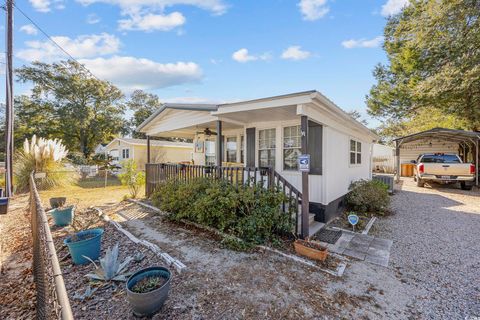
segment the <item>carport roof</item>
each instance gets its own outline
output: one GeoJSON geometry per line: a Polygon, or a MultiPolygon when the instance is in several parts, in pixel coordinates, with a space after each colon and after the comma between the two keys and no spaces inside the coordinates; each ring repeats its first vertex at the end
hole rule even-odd
{"type": "Polygon", "coordinates": [[[477,132],[460,130],[441,128],[436,128],[424,131],[402,137],[393,140],[400,144],[415,141],[422,139],[429,138],[433,138],[456,142],[463,142],[467,141],[471,142],[475,142],[476,139],[480,140],[480,132],[477,132]]]}

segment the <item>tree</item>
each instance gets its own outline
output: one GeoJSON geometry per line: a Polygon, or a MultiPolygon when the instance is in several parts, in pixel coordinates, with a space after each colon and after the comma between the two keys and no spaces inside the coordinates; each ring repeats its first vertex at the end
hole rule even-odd
{"type": "Polygon", "coordinates": [[[464,130],[468,128],[468,124],[467,122],[452,115],[446,115],[439,109],[420,109],[413,117],[398,121],[394,121],[390,119],[383,123],[375,130],[383,142],[390,143],[393,139],[415,133],[432,129],[438,127],[452,129],[457,129],[464,130]]]}
{"type": "Polygon", "coordinates": [[[385,28],[385,40],[384,47],[389,61],[389,65],[378,65],[373,72],[377,82],[372,88],[367,98],[368,111],[370,115],[396,122],[405,118],[410,119],[422,110],[439,110],[445,115],[451,115],[460,120],[465,121],[469,130],[480,131],[480,0],[415,0],[399,14],[390,18],[385,28]]]}
{"type": "Polygon", "coordinates": [[[141,124],[154,112],[162,105],[157,95],[145,92],[141,90],[135,90],[131,95],[129,100],[126,103],[126,107],[135,112],[130,122],[132,129],[132,136],[135,138],[145,138],[145,133],[136,132],[135,129],[141,124]]]}
{"type": "Polygon", "coordinates": [[[356,110],[353,110],[346,113],[348,114],[354,119],[366,126],[368,125],[368,123],[366,119],[362,119],[362,116],[360,112],[356,110]]]}
{"type": "Polygon", "coordinates": [[[126,130],[126,124],[123,118],[125,107],[121,102],[123,95],[120,90],[108,82],[100,80],[94,77],[80,64],[71,60],[51,64],[35,62],[30,66],[24,66],[16,71],[20,81],[25,82],[32,81],[33,85],[30,109],[34,111],[34,116],[45,106],[53,108],[52,114],[58,122],[58,137],[62,138],[65,143],[70,150],[80,150],[86,158],[92,153],[95,146],[99,143],[110,140],[116,135],[126,130]]]}

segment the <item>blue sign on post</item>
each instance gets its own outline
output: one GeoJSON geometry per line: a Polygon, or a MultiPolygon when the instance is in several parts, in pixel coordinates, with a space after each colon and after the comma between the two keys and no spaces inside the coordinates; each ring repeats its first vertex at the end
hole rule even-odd
{"type": "Polygon", "coordinates": [[[309,172],[310,170],[310,155],[308,154],[303,154],[298,157],[298,163],[299,171],[304,172],[309,172]]]}
{"type": "Polygon", "coordinates": [[[359,217],[355,214],[349,214],[348,217],[348,222],[352,225],[353,229],[354,232],[355,230],[355,226],[359,221],[359,217]]]}

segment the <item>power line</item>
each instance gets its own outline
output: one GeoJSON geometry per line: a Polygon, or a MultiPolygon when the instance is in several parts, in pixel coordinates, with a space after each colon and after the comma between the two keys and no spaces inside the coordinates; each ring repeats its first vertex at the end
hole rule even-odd
{"type": "Polygon", "coordinates": [[[18,11],[36,27],[39,31],[57,47],[72,60],[76,62],[86,71],[93,77],[98,81],[102,81],[97,77],[87,68],[76,59],[69,53],[59,44],[45,31],[32,19],[22,10],[17,6],[14,1],[13,5],[18,11]]]}

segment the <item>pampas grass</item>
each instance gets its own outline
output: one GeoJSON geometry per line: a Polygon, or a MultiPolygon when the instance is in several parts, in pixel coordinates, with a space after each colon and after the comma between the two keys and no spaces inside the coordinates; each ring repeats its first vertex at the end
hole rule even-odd
{"type": "Polygon", "coordinates": [[[23,192],[28,190],[29,180],[30,174],[34,171],[38,173],[45,173],[46,177],[37,179],[37,187],[42,190],[48,189],[59,186],[63,186],[74,181],[74,174],[66,169],[63,162],[69,152],[62,143],[63,140],[38,138],[34,135],[30,141],[26,138],[22,150],[17,151],[15,155],[15,173],[17,189],[18,192],[23,192]]]}

